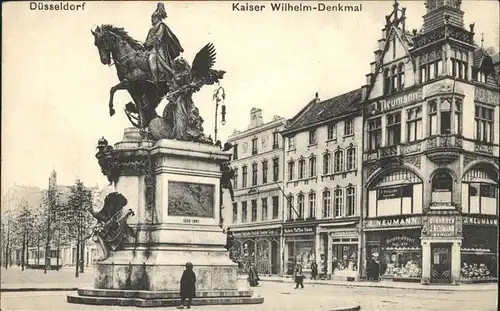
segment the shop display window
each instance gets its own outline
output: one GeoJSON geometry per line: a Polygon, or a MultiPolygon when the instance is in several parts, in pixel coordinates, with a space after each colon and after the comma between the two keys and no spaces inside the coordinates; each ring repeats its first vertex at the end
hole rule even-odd
{"type": "Polygon", "coordinates": [[[315,261],[315,255],[314,240],[298,240],[294,241],[287,242],[288,251],[287,274],[292,275],[295,265],[299,264],[303,267],[301,268],[306,270],[310,269],[311,264],[315,261]]]}
{"type": "Polygon", "coordinates": [[[467,280],[495,279],[498,277],[497,266],[497,241],[498,235],[496,228],[472,227],[466,226],[464,229],[464,239],[461,248],[461,279],[467,280]]]}
{"type": "Polygon", "coordinates": [[[358,270],[357,264],[358,260],[358,244],[332,244],[332,267],[333,275],[350,275],[354,272],[358,270]]]}
{"type": "Polygon", "coordinates": [[[462,252],[461,260],[462,264],[461,271],[461,278],[464,280],[487,279],[497,279],[497,259],[496,254],[482,254],[478,252],[477,254],[473,253],[466,253],[462,252]]]}
{"type": "Polygon", "coordinates": [[[382,277],[395,278],[421,278],[422,270],[421,249],[419,243],[419,236],[418,232],[408,232],[408,233],[384,237],[380,255],[380,261],[381,265],[380,273],[382,277]]]}

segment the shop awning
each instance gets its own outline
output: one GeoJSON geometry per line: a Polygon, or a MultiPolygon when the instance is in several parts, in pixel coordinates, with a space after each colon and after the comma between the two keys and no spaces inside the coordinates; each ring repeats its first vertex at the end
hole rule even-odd
{"type": "Polygon", "coordinates": [[[353,225],[359,223],[356,221],[351,221],[347,222],[342,222],[328,223],[320,224],[317,226],[324,228],[329,227],[333,227],[348,226],[353,225]]]}

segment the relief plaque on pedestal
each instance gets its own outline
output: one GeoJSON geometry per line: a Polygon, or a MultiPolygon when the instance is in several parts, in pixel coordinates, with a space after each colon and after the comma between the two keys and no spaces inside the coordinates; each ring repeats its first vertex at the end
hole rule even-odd
{"type": "Polygon", "coordinates": [[[214,218],[214,203],[215,185],[211,184],[207,184],[176,181],[168,181],[168,216],[201,217],[214,218]]]}

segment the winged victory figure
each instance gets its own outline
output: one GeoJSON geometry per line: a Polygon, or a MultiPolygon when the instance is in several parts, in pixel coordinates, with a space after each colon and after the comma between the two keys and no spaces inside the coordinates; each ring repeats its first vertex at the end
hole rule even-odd
{"type": "Polygon", "coordinates": [[[191,67],[184,58],[180,56],[174,59],[172,68],[174,73],[172,79],[169,84],[170,88],[169,93],[164,97],[168,102],[163,112],[163,116],[153,119],[149,125],[150,134],[154,140],[165,138],[204,143],[208,143],[208,139],[203,132],[203,118],[199,115],[199,111],[192,99],[192,95],[199,90],[205,85],[211,85],[217,83],[223,78],[225,71],[211,69],[215,63],[216,55],[214,44],[208,43],[197,53],[191,67]]]}

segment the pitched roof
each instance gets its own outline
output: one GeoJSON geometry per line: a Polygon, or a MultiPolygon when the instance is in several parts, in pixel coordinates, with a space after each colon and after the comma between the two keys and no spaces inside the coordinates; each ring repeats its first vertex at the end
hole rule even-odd
{"type": "Polygon", "coordinates": [[[325,121],[339,117],[343,115],[349,114],[360,110],[363,99],[363,94],[362,89],[357,89],[341,95],[322,101],[314,99],[301,111],[291,119],[284,133],[293,132],[300,129],[325,121]]]}

